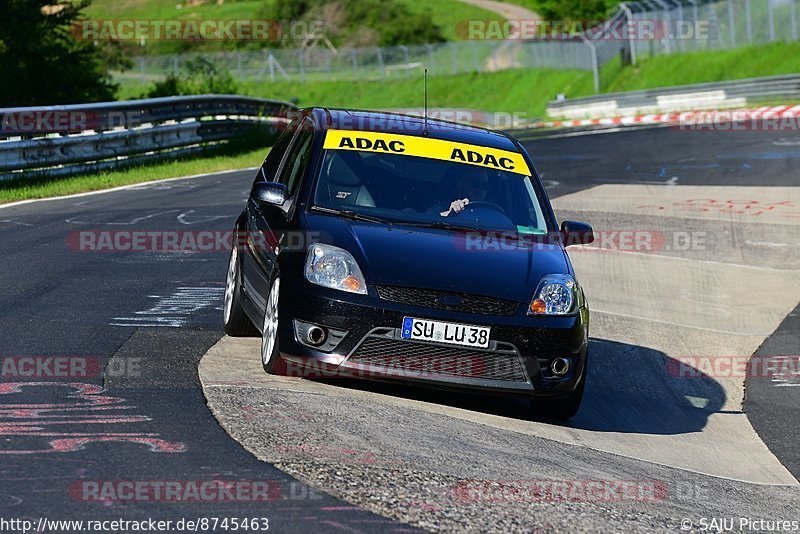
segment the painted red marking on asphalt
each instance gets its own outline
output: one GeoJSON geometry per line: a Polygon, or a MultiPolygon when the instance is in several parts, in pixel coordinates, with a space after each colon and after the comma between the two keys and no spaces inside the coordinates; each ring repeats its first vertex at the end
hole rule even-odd
{"type": "MultiPolygon", "coordinates": [[[[698,198],[674,202],[670,205],[685,211],[742,215],[753,216],[760,216],[771,211],[783,217],[796,217],[799,212],[788,212],[777,210],[775,208],[790,208],[795,207],[791,201],[785,201],[769,203],[762,203],[757,200],[747,199],[734,199],[724,200],[704,198],[698,198]]],[[[664,205],[639,205],[636,209],[648,209],[652,208],[660,210],[666,209],[664,205]]]]}
{"type": "Polygon", "coordinates": [[[184,451],[187,447],[182,443],[163,440],[157,434],[136,432],[130,433],[113,432],[107,425],[147,423],[151,418],[141,415],[132,415],[128,413],[109,413],[109,410],[133,410],[135,406],[127,404],[125,399],[101,394],[106,391],[101,386],[83,383],[37,382],[0,383],[0,395],[22,394],[24,388],[53,388],[66,389],[63,402],[34,404],[30,403],[0,405],[0,436],[33,437],[51,438],[45,440],[47,446],[39,449],[0,449],[0,454],[10,455],[16,454],[63,453],[83,450],[90,443],[121,442],[145,445],[153,452],[171,453],[184,451]],[[78,426],[82,429],[88,424],[101,425],[98,432],[74,431],[62,431],[64,425],[78,426]],[[91,413],[98,410],[105,411],[99,414],[91,413]]]}

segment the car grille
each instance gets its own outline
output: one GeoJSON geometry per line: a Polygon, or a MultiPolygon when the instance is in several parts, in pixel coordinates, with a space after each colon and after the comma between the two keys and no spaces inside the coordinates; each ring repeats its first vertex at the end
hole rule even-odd
{"type": "Polygon", "coordinates": [[[504,343],[499,345],[508,348],[491,351],[476,350],[467,347],[451,346],[404,340],[382,336],[367,336],[349,357],[347,362],[407,372],[409,377],[415,377],[413,373],[450,376],[464,378],[513,382],[528,382],[527,376],[522,367],[519,355],[513,345],[504,343]]]}
{"type": "Polygon", "coordinates": [[[519,303],[513,301],[472,294],[457,293],[428,289],[394,286],[377,286],[378,294],[382,299],[406,304],[431,308],[492,315],[514,315],[518,309],[519,303]]]}

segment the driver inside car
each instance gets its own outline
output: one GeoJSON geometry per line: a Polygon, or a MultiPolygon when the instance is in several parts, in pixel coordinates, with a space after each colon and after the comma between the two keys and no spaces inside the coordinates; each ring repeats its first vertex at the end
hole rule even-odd
{"type": "Polygon", "coordinates": [[[449,204],[439,205],[437,209],[442,217],[446,217],[452,214],[457,214],[464,210],[470,202],[483,201],[487,198],[487,186],[489,181],[489,177],[487,171],[481,167],[465,166],[463,169],[459,168],[459,173],[452,193],[458,197],[449,204]]]}

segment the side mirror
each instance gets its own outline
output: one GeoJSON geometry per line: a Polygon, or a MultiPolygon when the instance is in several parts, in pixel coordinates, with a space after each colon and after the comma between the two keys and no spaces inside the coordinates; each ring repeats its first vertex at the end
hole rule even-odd
{"type": "Polygon", "coordinates": [[[253,187],[251,194],[252,198],[257,202],[261,204],[267,204],[280,206],[285,202],[288,195],[287,185],[276,182],[257,182],[253,187]]]}
{"type": "Polygon", "coordinates": [[[588,224],[582,222],[572,221],[563,221],[561,227],[561,232],[564,244],[564,246],[579,245],[587,245],[595,241],[592,227],[588,224]]]}

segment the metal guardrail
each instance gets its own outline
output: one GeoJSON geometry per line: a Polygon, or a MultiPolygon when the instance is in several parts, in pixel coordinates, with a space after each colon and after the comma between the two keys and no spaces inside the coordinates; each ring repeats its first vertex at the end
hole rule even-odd
{"type": "Polygon", "coordinates": [[[660,88],[656,89],[607,94],[552,102],[547,104],[547,114],[553,117],[576,118],[597,118],[639,113],[660,113],[680,110],[705,108],[742,106],[755,101],[767,99],[800,99],[800,74],[776,76],[660,88]]]}
{"type": "Polygon", "coordinates": [[[14,108],[0,108],[0,180],[27,177],[33,175],[57,176],[86,171],[121,167],[145,161],[172,158],[221,144],[240,134],[256,129],[276,134],[298,108],[289,102],[231,95],[201,95],[195,96],[147,99],[118,102],[74,105],[14,108]]]}

